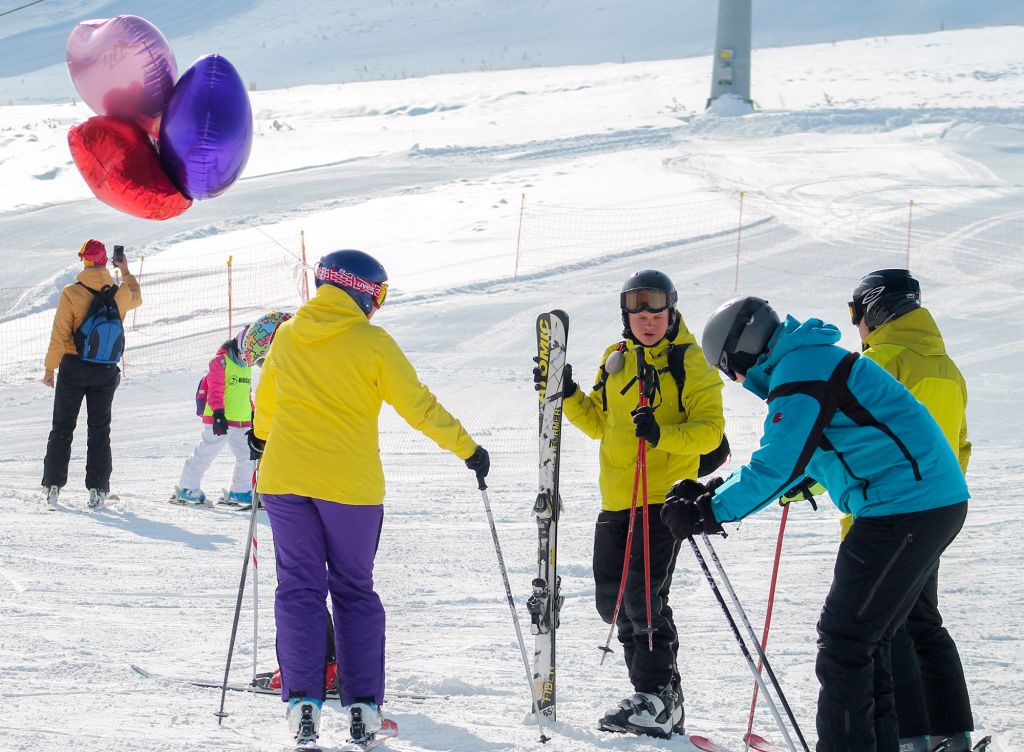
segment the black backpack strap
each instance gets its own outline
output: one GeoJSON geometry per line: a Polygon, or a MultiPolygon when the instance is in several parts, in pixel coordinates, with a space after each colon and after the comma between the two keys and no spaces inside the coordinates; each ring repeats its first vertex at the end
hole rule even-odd
{"type": "Polygon", "coordinates": [[[676,383],[678,392],[678,408],[680,413],[685,413],[683,401],[683,395],[686,379],[685,362],[685,354],[691,343],[671,344],[667,352],[667,370],[672,376],[676,383]]]}

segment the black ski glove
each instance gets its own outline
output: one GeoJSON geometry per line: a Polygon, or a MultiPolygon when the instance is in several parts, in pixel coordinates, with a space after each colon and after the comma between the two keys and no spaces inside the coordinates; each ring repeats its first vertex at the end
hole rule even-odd
{"type": "Polygon", "coordinates": [[[661,519],[670,530],[675,538],[681,540],[705,533],[710,535],[720,533],[724,530],[715,517],[711,505],[711,493],[705,492],[695,499],[675,500],[669,499],[663,506],[661,512],[661,519]]]}
{"type": "Polygon", "coordinates": [[[212,429],[215,436],[225,436],[228,432],[228,423],[225,416],[225,412],[222,408],[217,410],[213,410],[213,418],[212,429]]]}
{"type": "Polygon", "coordinates": [[[477,446],[473,454],[465,460],[466,467],[475,473],[478,480],[482,482],[484,478],[488,475],[490,465],[489,454],[482,446],[477,446]]]}
{"type": "MultiPolygon", "coordinates": [[[[563,369],[562,383],[563,385],[563,399],[571,397],[577,391],[578,385],[572,380],[572,369],[571,364],[566,363],[563,369]]],[[[542,374],[538,365],[533,368],[533,378],[535,390],[540,391],[542,388],[542,383],[546,380],[546,376],[542,374]]],[[[533,362],[539,363],[538,357],[534,357],[533,362]]]]}
{"type": "Polygon", "coordinates": [[[660,439],[660,428],[655,417],[653,408],[649,406],[637,407],[631,414],[635,427],[635,437],[645,439],[652,447],[656,447],[660,439]]]}
{"type": "Polygon", "coordinates": [[[256,461],[260,460],[265,450],[266,440],[258,438],[254,433],[254,429],[250,428],[247,432],[247,442],[251,460],[256,461]]]}

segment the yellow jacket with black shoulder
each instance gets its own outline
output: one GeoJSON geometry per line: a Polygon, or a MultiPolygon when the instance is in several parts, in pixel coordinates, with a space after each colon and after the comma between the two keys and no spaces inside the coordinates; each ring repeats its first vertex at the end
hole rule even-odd
{"type": "Polygon", "coordinates": [[[448,413],[419,378],[401,349],[388,333],[368,321],[365,314],[344,291],[324,284],[312,299],[301,306],[294,317],[280,325],[263,366],[256,394],[254,434],[267,441],[258,476],[258,490],[263,493],[300,495],[354,505],[381,505],[386,489],[379,453],[378,415],[383,402],[388,402],[404,420],[442,447],[464,459],[472,455],[477,445],[456,419],[448,413]]]}
{"type": "MultiPolygon", "coordinates": [[[[723,439],[724,421],[721,394],[722,382],[718,372],[709,366],[700,347],[677,313],[678,330],[654,346],[642,348],[646,362],[658,370],[660,392],[653,400],[654,412],[661,431],[658,446],[647,448],[648,497],[649,503],[663,503],[673,483],[682,478],[696,478],[700,455],[715,450],[723,439]],[[681,401],[676,382],[668,368],[669,350],[685,346],[683,363],[686,375],[681,401]]],[[[599,369],[596,388],[585,394],[582,387],[564,401],[563,411],[566,418],[587,435],[600,441],[600,485],[603,511],[629,510],[631,502],[638,444],[631,413],[638,406],[639,390],[637,383],[637,343],[628,340],[608,347],[602,358],[602,365],[617,347],[623,346],[624,365],[621,371],[606,375],[599,369]]]]}

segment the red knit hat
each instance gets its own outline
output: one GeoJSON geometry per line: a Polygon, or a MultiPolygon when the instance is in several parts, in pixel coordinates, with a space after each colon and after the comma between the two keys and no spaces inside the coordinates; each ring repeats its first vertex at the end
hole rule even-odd
{"type": "Polygon", "coordinates": [[[89,239],[82,246],[78,254],[79,258],[88,266],[104,266],[107,262],[107,254],[105,246],[102,242],[94,239],[89,239]]]}

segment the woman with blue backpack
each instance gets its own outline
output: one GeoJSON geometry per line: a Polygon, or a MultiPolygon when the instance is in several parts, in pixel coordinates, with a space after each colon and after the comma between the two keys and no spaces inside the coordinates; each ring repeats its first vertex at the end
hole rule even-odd
{"type": "Polygon", "coordinates": [[[119,363],[124,349],[123,319],[127,312],[142,304],[139,282],[129,271],[123,255],[114,262],[122,277],[118,286],[107,268],[107,252],[103,242],[91,239],[84,243],[78,254],[84,265],[75,282],[63,288],[55,314],[42,382],[55,390],[52,426],[45,455],[42,485],[50,509],[56,509],[60,491],[67,482],[72,440],[82,402],[86,401],[88,434],[85,484],[89,491],[89,508],[97,508],[106,504],[112,467],[110,432],[112,400],[120,381],[119,363]]]}
{"type": "Polygon", "coordinates": [[[209,364],[207,373],[201,380],[196,394],[197,412],[203,423],[202,435],[192,454],[185,462],[172,502],[184,505],[201,505],[208,501],[201,487],[203,476],[227,443],[236,459],[230,488],[225,492],[224,503],[248,507],[252,502],[252,482],[255,462],[250,459],[247,437],[253,418],[251,379],[252,366],[262,364],[279,324],[292,316],[286,313],[271,311],[240,331],[237,336],[223,343],[209,364]]]}

